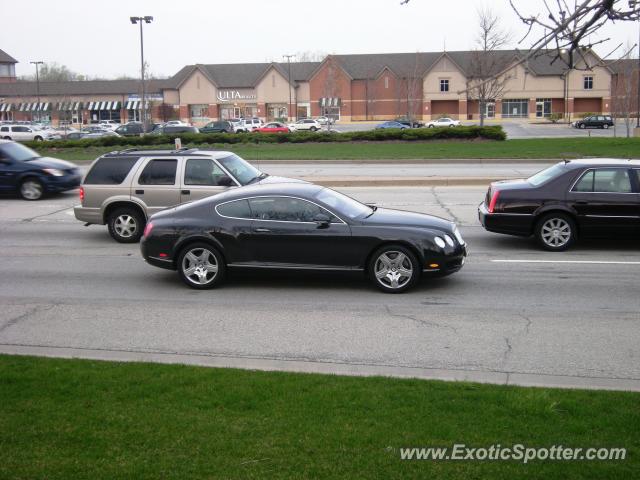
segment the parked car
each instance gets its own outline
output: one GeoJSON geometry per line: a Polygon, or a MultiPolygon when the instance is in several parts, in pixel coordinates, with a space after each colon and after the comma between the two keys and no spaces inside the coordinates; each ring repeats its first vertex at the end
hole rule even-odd
{"type": "Polygon", "coordinates": [[[261,127],[254,129],[253,132],[266,133],[289,133],[291,132],[290,128],[286,125],[282,123],[278,122],[270,122],[261,127]]]}
{"type": "Polygon", "coordinates": [[[90,130],[81,130],[82,138],[98,138],[110,136],[121,136],[116,132],[109,129],[94,129],[90,130]]]}
{"type": "Polygon", "coordinates": [[[107,128],[113,130],[114,130],[122,125],[118,122],[114,120],[101,120],[98,125],[102,126],[103,128],[107,128]]]}
{"type": "Polygon", "coordinates": [[[222,121],[214,121],[210,122],[200,129],[200,133],[235,133],[235,130],[233,126],[229,121],[224,120],[222,121]]]}
{"type": "Polygon", "coordinates": [[[166,124],[159,128],[153,130],[151,133],[155,135],[160,135],[164,134],[171,135],[181,133],[199,133],[200,131],[197,127],[186,125],[176,125],[174,124],[170,125],[166,124]]]}
{"type": "Polygon", "coordinates": [[[578,236],[640,234],[640,161],[598,159],[594,160],[575,160],[557,163],[525,180],[493,182],[488,190],[484,202],[480,204],[478,211],[480,222],[487,231],[522,236],[533,236],[544,249],[552,251],[564,251],[573,245],[578,236]]]}
{"type": "Polygon", "coordinates": [[[80,193],[81,205],[74,207],[75,218],[89,224],[107,224],[109,232],[116,241],[124,243],[137,242],[142,234],[147,218],[160,210],[221,192],[229,188],[254,183],[282,181],[281,177],[270,177],[231,152],[189,149],[174,151],[127,150],[120,152],[112,152],[98,158],[91,166],[81,186],[80,193]]]}
{"type": "Polygon", "coordinates": [[[380,124],[379,124],[374,128],[379,129],[406,129],[410,127],[395,121],[387,121],[380,124]]]}
{"type": "Polygon", "coordinates": [[[196,289],[211,288],[223,283],[227,269],[265,268],[278,269],[362,271],[366,273],[374,284],[383,292],[400,293],[414,286],[424,272],[446,275],[462,269],[466,254],[466,245],[454,222],[429,215],[367,206],[345,195],[324,187],[304,182],[246,186],[156,214],[149,219],[141,244],[143,258],[151,265],[177,271],[184,284],[196,289]]]}
{"type": "Polygon", "coordinates": [[[0,140],[0,192],[7,193],[18,193],[24,200],[38,200],[48,193],[60,192],[77,188],[80,183],[81,177],[80,170],[71,162],[41,156],[37,153],[25,146],[15,142],[6,140],[0,140]]]}
{"type": "Polygon", "coordinates": [[[425,126],[425,124],[424,123],[414,119],[409,119],[405,117],[402,117],[395,119],[395,121],[404,125],[410,128],[420,128],[425,126]]]}
{"type": "Polygon", "coordinates": [[[316,118],[316,120],[320,125],[335,124],[335,119],[331,117],[324,116],[320,116],[316,118]]]}
{"type": "Polygon", "coordinates": [[[145,133],[145,129],[144,125],[140,122],[130,122],[115,129],[116,133],[122,136],[138,136],[145,133]]]}
{"type": "Polygon", "coordinates": [[[310,119],[302,119],[288,125],[289,129],[293,131],[309,131],[314,132],[319,130],[323,127],[316,120],[310,119]]]}
{"type": "Polygon", "coordinates": [[[68,140],[78,140],[84,138],[87,134],[86,132],[78,131],[73,131],[75,132],[70,132],[65,135],[64,138],[68,140]]]}
{"type": "Polygon", "coordinates": [[[7,140],[24,141],[40,141],[49,140],[54,136],[49,132],[33,126],[21,125],[17,125],[4,125],[0,126],[0,138],[7,140]]]}
{"type": "Polygon", "coordinates": [[[426,123],[426,126],[430,128],[439,127],[456,127],[461,125],[461,122],[447,117],[443,117],[426,123]]]}
{"type": "Polygon", "coordinates": [[[165,123],[166,126],[172,125],[175,126],[191,126],[190,124],[185,122],[181,120],[170,120],[165,123]]]}
{"type": "Polygon", "coordinates": [[[259,128],[264,125],[263,124],[263,123],[259,118],[255,117],[253,118],[245,119],[243,120],[243,124],[245,128],[249,132],[253,131],[254,129],[259,128]]]}
{"type": "Polygon", "coordinates": [[[597,128],[608,129],[609,127],[613,127],[614,123],[612,117],[609,115],[593,115],[574,122],[573,127],[582,129],[589,128],[597,128]]]}

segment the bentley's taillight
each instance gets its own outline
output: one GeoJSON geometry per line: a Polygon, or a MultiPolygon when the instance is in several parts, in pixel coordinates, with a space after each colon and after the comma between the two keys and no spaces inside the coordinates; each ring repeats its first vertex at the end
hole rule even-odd
{"type": "Polygon", "coordinates": [[[146,238],[150,234],[153,228],[153,224],[154,223],[150,222],[148,223],[147,223],[144,230],[143,235],[146,238]]]}

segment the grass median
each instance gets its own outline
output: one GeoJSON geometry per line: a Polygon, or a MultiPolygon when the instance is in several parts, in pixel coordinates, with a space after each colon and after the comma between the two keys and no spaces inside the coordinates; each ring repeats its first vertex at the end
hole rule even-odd
{"type": "MultiPolygon", "coordinates": [[[[272,160],[375,160],[458,159],[555,159],[589,157],[640,158],[640,138],[548,138],[546,139],[518,139],[503,141],[476,140],[470,141],[387,142],[328,143],[280,144],[229,144],[199,145],[198,148],[210,148],[233,151],[249,161],[272,160]]],[[[52,149],[43,144],[36,147],[42,155],[76,161],[89,161],[104,153],[124,148],[126,147],[79,147],[52,149]]],[[[172,144],[148,147],[154,149],[173,149],[172,144]]]]}
{"type": "Polygon", "coordinates": [[[634,393],[526,388],[383,378],[365,378],[249,371],[138,363],[125,364],[89,361],[0,356],[0,478],[95,479],[131,478],[206,479],[317,479],[428,478],[459,479],[480,478],[601,479],[634,478],[640,470],[640,396],[634,393]],[[477,446],[524,444],[530,446],[627,447],[627,458],[623,461],[534,461],[525,465],[512,461],[400,461],[399,447],[449,446],[455,443],[477,446]]]}

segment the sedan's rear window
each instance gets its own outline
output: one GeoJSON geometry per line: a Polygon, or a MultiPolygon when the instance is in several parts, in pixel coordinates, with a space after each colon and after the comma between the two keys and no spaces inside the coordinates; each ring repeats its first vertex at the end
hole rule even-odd
{"type": "Polygon", "coordinates": [[[110,185],[117,185],[122,183],[138,159],[134,157],[130,158],[124,158],[113,157],[109,158],[104,158],[100,159],[96,162],[88,173],[83,184],[110,185]]]}
{"type": "Polygon", "coordinates": [[[534,186],[538,186],[550,180],[558,177],[565,172],[564,164],[556,164],[528,178],[526,181],[534,186]]]}

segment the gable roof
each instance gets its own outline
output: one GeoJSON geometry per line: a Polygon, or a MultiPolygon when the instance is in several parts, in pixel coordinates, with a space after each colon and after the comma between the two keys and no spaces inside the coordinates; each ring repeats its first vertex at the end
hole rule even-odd
{"type": "Polygon", "coordinates": [[[0,48],[0,63],[18,63],[18,61],[2,50],[0,48]]]}

